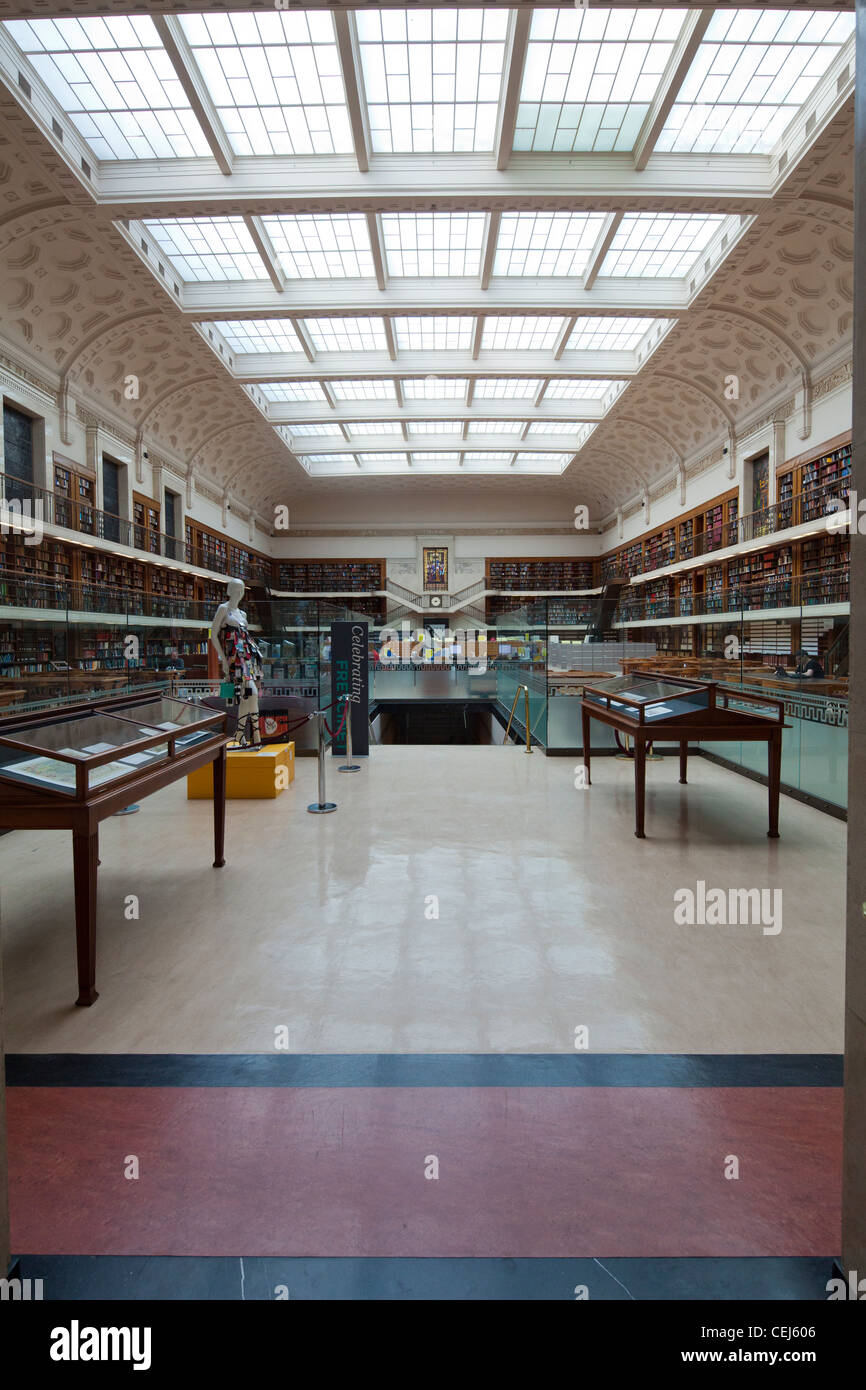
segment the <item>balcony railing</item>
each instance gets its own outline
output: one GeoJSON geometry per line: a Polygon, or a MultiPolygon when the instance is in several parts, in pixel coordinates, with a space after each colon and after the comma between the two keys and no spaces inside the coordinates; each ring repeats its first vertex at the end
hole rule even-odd
{"type": "Polygon", "coordinates": [[[740,612],[755,613],[763,610],[849,602],[849,575],[847,567],[797,576],[787,575],[767,578],[760,583],[733,586],[702,594],[680,595],[633,591],[624,596],[617,609],[616,622],[627,623],[681,617],[707,616],[740,612]]]}
{"type": "MultiPolygon", "coordinates": [[[[117,544],[176,562],[219,573],[226,562],[215,557],[208,546],[197,546],[163,532],[148,528],[122,517],[103,511],[80,499],[66,498],[39,486],[0,472],[0,495],[9,503],[18,503],[31,518],[38,503],[42,521],[95,539],[117,544]]],[[[228,542],[229,572],[234,576],[264,585],[271,584],[270,565],[257,557],[239,556],[241,548],[228,542]]]]}

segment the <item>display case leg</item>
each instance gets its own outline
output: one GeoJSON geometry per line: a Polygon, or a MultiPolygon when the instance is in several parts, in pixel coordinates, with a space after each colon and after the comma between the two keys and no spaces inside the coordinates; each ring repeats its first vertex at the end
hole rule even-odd
{"type": "Polygon", "coordinates": [[[214,858],[213,867],[222,867],[225,863],[224,855],[226,774],[227,755],[224,744],[213,763],[214,821],[214,858]]]}
{"type": "Polygon", "coordinates": [[[680,753],[679,757],[680,767],[680,771],[679,780],[680,784],[687,784],[688,744],[686,740],[680,740],[680,753]]]}
{"type": "Polygon", "coordinates": [[[91,1006],[99,996],[95,987],[98,833],[88,834],[73,833],[73,857],[78,983],[79,994],[75,1003],[79,1006],[91,1006]]]}
{"type": "Polygon", "coordinates": [[[634,753],[635,779],[635,819],[636,823],[635,834],[637,838],[645,838],[645,785],[646,763],[646,743],[644,739],[636,737],[634,753]]]}
{"type": "Polygon", "coordinates": [[[768,742],[768,780],[769,802],[769,823],[768,838],[779,838],[779,815],[782,749],[781,731],[772,736],[768,742]]]}

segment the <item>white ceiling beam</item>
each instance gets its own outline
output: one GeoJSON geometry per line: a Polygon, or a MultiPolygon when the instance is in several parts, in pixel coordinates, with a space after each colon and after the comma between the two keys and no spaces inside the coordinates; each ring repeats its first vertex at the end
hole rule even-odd
{"type": "MultiPolygon", "coordinates": [[[[636,352],[617,350],[598,351],[589,349],[569,351],[557,359],[552,351],[527,351],[518,355],[513,349],[486,349],[476,358],[474,348],[458,350],[416,351],[401,350],[396,359],[402,377],[424,377],[434,372],[438,376],[520,375],[540,378],[552,375],[602,378],[634,376],[641,368],[636,352]]],[[[380,376],[394,377],[395,361],[385,349],[366,352],[316,352],[314,374],[299,353],[234,353],[232,373],[239,381],[252,382],[305,380],[314,375],[334,379],[380,376]]],[[[645,354],[644,364],[651,355],[645,354]]]]}
{"type": "Polygon", "coordinates": [[[545,399],[537,410],[533,410],[531,399],[509,400],[476,397],[473,406],[467,409],[460,400],[407,400],[402,407],[382,401],[337,401],[334,409],[323,402],[270,402],[265,416],[271,424],[326,423],[336,428],[341,421],[350,424],[387,420],[408,422],[443,419],[470,422],[481,420],[507,420],[516,424],[513,433],[517,435],[529,416],[532,423],[547,422],[597,422],[605,416],[600,401],[545,399]]]}
{"type": "Polygon", "coordinates": [[[405,405],[401,380],[398,378],[392,378],[398,408],[402,409],[405,405]]]}
{"type": "MultiPolygon", "coordinates": [[[[321,388],[327,400],[330,410],[338,410],[340,403],[334,394],[330,386],[326,381],[320,382],[321,388]]],[[[297,408],[300,403],[292,403],[296,417],[297,408]]],[[[269,407],[268,418],[271,418],[271,413],[272,407],[269,407]]]]}
{"type": "Polygon", "coordinates": [[[342,434],[346,442],[351,442],[352,438],[350,433],[346,426],[344,422],[340,422],[339,427],[342,434]]]}
{"type": "Polygon", "coordinates": [[[644,171],[699,48],[714,13],[713,9],[703,9],[690,12],[686,19],[667,65],[636,142],[633,153],[635,170],[644,171]]]}
{"type": "Polygon", "coordinates": [[[485,319],[485,315],[478,315],[475,322],[472,347],[472,358],[477,361],[480,353],[484,330],[485,319]]]}
{"type": "Polygon", "coordinates": [[[525,441],[528,437],[532,422],[530,421],[526,421],[520,435],[521,442],[525,441]]]}
{"type": "Polygon", "coordinates": [[[316,353],[314,348],[308,331],[303,321],[295,317],[291,317],[291,322],[295,331],[297,334],[303,350],[309,362],[312,363],[316,361],[316,353]]]}
{"type": "Polygon", "coordinates": [[[533,401],[533,406],[536,410],[541,403],[548,387],[550,383],[550,379],[548,378],[543,381],[533,401]]]}
{"type": "Polygon", "coordinates": [[[475,378],[470,378],[467,383],[465,398],[465,406],[468,410],[472,407],[473,403],[475,387],[475,378]]]}
{"type": "Polygon", "coordinates": [[[623,212],[617,211],[607,215],[587,263],[583,278],[583,289],[588,292],[592,289],[611,244],[615,236],[623,217],[623,212]]]}
{"type": "Polygon", "coordinates": [[[243,220],[261,258],[276,291],[282,295],[285,291],[285,280],[277,254],[261,219],[257,216],[250,214],[243,214],[243,220]]]}
{"type": "Polygon", "coordinates": [[[164,16],[153,14],[151,18],[175,72],[222,174],[231,175],[234,169],[234,156],[232,148],[178,18],[170,15],[164,16]]]}
{"type": "Polygon", "coordinates": [[[497,210],[488,212],[486,219],[480,282],[482,291],[488,292],[494,265],[501,221],[501,212],[497,210]]]}
{"type": "Polygon", "coordinates": [[[410,436],[407,423],[404,419],[400,424],[402,437],[403,441],[407,443],[410,441],[410,436]]]}
{"type": "Polygon", "coordinates": [[[577,316],[573,315],[566,319],[553,350],[553,356],[555,361],[559,361],[570,338],[577,320],[577,316]]]}
{"type": "Polygon", "coordinates": [[[383,241],[379,216],[376,212],[367,211],[366,219],[378,291],[384,291],[387,287],[388,281],[383,241]]]}
{"type": "Polygon", "coordinates": [[[389,359],[396,362],[398,356],[394,331],[393,322],[389,315],[384,315],[383,320],[384,332],[386,340],[389,359]]]}
{"type": "Polygon", "coordinates": [[[338,52],[358,169],[362,173],[368,173],[371,144],[367,108],[354,14],[343,10],[338,10],[333,14],[338,52]]]}
{"type": "Polygon", "coordinates": [[[531,12],[527,10],[517,11],[510,12],[506,46],[503,81],[498,114],[495,142],[496,166],[499,171],[506,170],[512,155],[513,143],[531,19],[531,12]]]}
{"type": "Polygon", "coordinates": [[[217,215],[222,202],[226,212],[236,212],[239,204],[256,213],[431,209],[465,211],[469,197],[476,209],[598,210],[599,205],[633,207],[637,196],[661,210],[677,211],[685,197],[694,211],[759,212],[774,192],[775,178],[772,159],[752,155],[657,153],[636,182],[632,153],[513,154],[507,170],[499,171],[491,154],[449,153],[376,156],[368,174],[360,173],[354,155],[314,155],[288,161],[284,155],[237,158],[230,183],[215,174],[211,159],[107,161],[100,165],[96,201],[118,217],[169,216],[171,205],[180,204],[178,215],[217,215]]]}

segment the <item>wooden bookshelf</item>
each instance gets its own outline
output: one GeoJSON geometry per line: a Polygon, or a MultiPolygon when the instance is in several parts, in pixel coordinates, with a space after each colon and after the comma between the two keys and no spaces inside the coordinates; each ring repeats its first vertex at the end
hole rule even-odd
{"type": "Polygon", "coordinates": [[[485,581],[487,589],[503,591],[543,592],[591,589],[597,586],[597,564],[594,560],[570,557],[548,558],[515,557],[502,559],[487,559],[485,581]]]}

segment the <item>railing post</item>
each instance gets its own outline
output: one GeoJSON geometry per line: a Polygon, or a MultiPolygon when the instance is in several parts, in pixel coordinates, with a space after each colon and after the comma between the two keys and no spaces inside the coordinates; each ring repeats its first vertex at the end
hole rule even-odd
{"type": "Polygon", "coordinates": [[[530,699],[528,686],[524,684],[525,718],[526,746],[525,752],[532,755],[530,721],[530,699]]]}
{"type": "Polygon", "coordinates": [[[326,801],[326,792],[324,711],[316,711],[318,738],[318,802],[310,804],[307,808],[308,812],[315,814],[329,813],[337,809],[336,803],[326,801]]]}
{"type": "Polygon", "coordinates": [[[342,773],[352,773],[361,770],[360,765],[352,763],[352,727],[351,696],[347,694],[342,697],[346,707],[346,740],[345,763],[339,766],[338,771],[342,773]]]}

